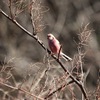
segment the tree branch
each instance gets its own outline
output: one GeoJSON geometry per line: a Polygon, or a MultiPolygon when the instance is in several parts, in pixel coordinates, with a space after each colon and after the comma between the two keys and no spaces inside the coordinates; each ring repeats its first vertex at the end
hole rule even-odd
{"type": "MultiPolygon", "coordinates": [[[[8,15],[1,9],[0,8],[0,13],[10,20],[11,21],[16,25],[28,35],[36,40],[38,44],[39,43],[42,47],[42,48],[48,52],[50,55],[51,53],[51,51],[47,49],[43,43],[37,36],[38,35],[34,35],[23,27],[14,19],[13,19],[8,15]]],[[[83,87],[82,83],[75,78],[74,77],[71,73],[70,75],[70,73],[64,66],[61,62],[55,55],[51,55],[59,64],[61,67],[69,76],[80,88],[86,100],[89,100],[86,92],[84,87],[83,87]]]]}

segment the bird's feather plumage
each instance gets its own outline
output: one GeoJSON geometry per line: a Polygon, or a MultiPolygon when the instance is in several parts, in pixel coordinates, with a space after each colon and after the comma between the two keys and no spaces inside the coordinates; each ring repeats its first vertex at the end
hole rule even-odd
{"type": "Polygon", "coordinates": [[[52,53],[57,54],[61,54],[59,55],[61,56],[68,61],[71,61],[73,59],[63,53],[62,54],[62,50],[60,50],[61,46],[59,42],[52,34],[48,34],[47,36],[48,42],[49,47],[52,52],[52,53]],[[59,52],[60,52],[61,53],[59,53],[59,52]]]}

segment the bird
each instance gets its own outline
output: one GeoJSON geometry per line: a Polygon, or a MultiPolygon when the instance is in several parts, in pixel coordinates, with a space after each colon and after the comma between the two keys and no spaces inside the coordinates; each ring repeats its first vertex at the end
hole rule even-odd
{"type": "Polygon", "coordinates": [[[63,51],[59,49],[61,49],[61,46],[59,42],[55,37],[53,34],[49,33],[47,36],[48,44],[50,49],[53,54],[55,54],[59,55],[68,61],[71,61],[73,59],[71,58],[62,52],[63,51]]]}

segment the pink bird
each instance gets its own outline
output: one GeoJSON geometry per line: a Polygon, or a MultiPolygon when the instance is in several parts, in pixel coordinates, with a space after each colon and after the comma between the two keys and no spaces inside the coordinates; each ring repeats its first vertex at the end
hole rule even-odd
{"type": "Polygon", "coordinates": [[[47,36],[48,42],[49,47],[53,54],[58,54],[63,57],[63,58],[69,60],[67,61],[71,61],[73,59],[71,58],[66,55],[60,50],[61,48],[61,46],[59,42],[52,34],[48,34],[47,36]],[[60,53],[59,54],[59,52],[60,52],[60,53]]]}

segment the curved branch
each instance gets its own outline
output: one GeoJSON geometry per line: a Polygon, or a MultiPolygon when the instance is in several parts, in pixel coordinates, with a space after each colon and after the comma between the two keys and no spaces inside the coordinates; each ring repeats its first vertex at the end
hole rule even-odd
{"type": "MultiPolygon", "coordinates": [[[[50,55],[51,53],[51,51],[47,48],[46,47],[43,43],[37,36],[38,35],[33,35],[32,33],[27,30],[22,26],[14,19],[13,20],[10,16],[9,18],[9,14],[8,16],[4,11],[0,9],[0,13],[10,20],[11,21],[16,25],[28,35],[36,40],[38,44],[39,43],[41,45],[44,50],[46,50],[50,55]]],[[[89,100],[85,89],[80,81],[79,81],[75,78],[74,77],[71,73],[70,75],[70,73],[64,66],[61,62],[55,55],[51,55],[59,64],[62,68],[69,76],[79,87],[81,90],[86,100],[89,100]]]]}

